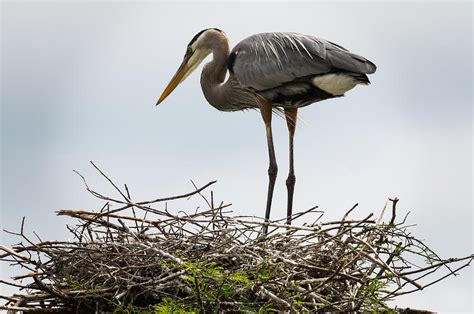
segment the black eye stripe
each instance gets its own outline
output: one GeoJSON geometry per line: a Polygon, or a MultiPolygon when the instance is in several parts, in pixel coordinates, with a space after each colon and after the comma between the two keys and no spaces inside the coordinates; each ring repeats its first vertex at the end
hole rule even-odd
{"type": "Polygon", "coordinates": [[[209,29],[205,29],[196,34],[192,39],[188,45],[189,46],[191,46],[200,36],[201,35],[206,31],[212,29],[220,32],[224,32],[223,31],[217,28],[207,28],[209,29]]]}

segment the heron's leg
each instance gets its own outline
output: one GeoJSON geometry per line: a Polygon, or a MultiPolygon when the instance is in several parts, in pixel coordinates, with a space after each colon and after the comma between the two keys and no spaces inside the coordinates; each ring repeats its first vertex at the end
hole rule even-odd
{"type": "Polygon", "coordinates": [[[293,141],[296,127],[297,119],[297,108],[285,108],[285,115],[288,129],[289,133],[289,170],[288,177],[286,181],[287,189],[288,193],[287,202],[287,224],[291,225],[291,220],[293,205],[294,186],[295,186],[296,179],[294,171],[294,157],[293,146],[294,148],[293,141]]]}
{"type": "MultiPolygon", "coordinates": [[[[271,102],[261,99],[259,99],[260,110],[262,115],[263,120],[265,124],[267,141],[268,146],[269,160],[269,166],[268,171],[269,179],[267,199],[265,217],[265,221],[269,222],[272,201],[273,193],[278,170],[273,142],[272,133],[271,123],[272,115],[272,107],[271,102]]],[[[263,233],[266,234],[268,230],[268,226],[264,224],[263,233]]]]}

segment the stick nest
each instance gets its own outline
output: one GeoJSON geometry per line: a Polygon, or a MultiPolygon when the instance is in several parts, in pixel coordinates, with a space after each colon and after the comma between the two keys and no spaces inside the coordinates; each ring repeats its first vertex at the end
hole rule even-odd
{"type": "Polygon", "coordinates": [[[396,210],[398,199],[389,199],[378,217],[371,214],[362,219],[351,219],[357,204],[347,211],[339,221],[323,221],[323,212],[316,207],[293,215],[293,223],[290,227],[281,220],[266,222],[261,217],[233,216],[228,204],[215,204],[213,194],[207,192],[211,182],[187,194],[139,202],[132,201],[128,188],[121,189],[97,167],[93,165],[120,195],[115,198],[106,196],[91,189],[82,175],[87,191],[106,203],[99,211],[60,210],[56,214],[68,216],[76,220],[77,224],[69,229],[73,237],[71,241],[40,241],[35,243],[25,235],[22,224],[20,233],[9,232],[22,238],[22,242],[12,247],[0,245],[0,261],[21,266],[27,273],[12,278],[14,282],[4,281],[0,282],[19,288],[26,293],[0,297],[7,301],[0,308],[21,311],[65,312],[128,311],[144,310],[161,313],[169,312],[272,311],[380,311],[388,308],[387,302],[401,295],[415,292],[434,284],[468,266],[474,255],[458,258],[442,259],[409,232],[405,217],[397,223],[396,210]],[[167,206],[178,200],[200,195],[208,208],[193,211],[173,213],[167,206]],[[384,216],[389,216],[390,220],[384,221],[384,216]],[[262,231],[268,227],[268,234],[262,231]]]}

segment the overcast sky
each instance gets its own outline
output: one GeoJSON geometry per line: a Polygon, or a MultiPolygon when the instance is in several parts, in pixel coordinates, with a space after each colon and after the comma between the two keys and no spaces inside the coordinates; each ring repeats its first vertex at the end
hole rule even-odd
{"type": "MultiPolygon", "coordinates": [[[[327,211],[327,219],[338,218],[355,203],[360,202],[358,217],[381,210],[387,197],[400,197],[400,215],[410,211],[409,222],[417,225],[412,234],[423,239],[443,257],[464,256],[473,252],[472,177],[472,3],[296,3],[290,2],[270,3],[86,3],[62,4],[58,3],[2,3],[1,194],[1,228],[17,230],[23,216],[27,217],[27,230],[34,230],[45,239],[65,239],[69,236],[64,225],[68,221],[53,214],[57,209],[96,209],[103,205],[84,191],[81,180],[71,169],[79,170],[100,191],[111,191],[87,162],[92,159],[119,183],[129,185],[136,200],[178,194],[192,190],[191,179],[199,185],[214,179],[219,181],[214,189],[216,198],[232,203],[235,213],[264,215],[268,160],[264,128],[258,112],[221,113],[207,104],[199,87],[200,67],[157,108],[154,104],[182,60],[187,44],[196,33],[205,28],[216,27],[225,31],[233,45],[253,33],[272,31],[294,31],[326,38],[370,59],[378,66],[377,74],[370,76],[373,85],[357,87],[342,98],[325,101],[300,110],[302,121],[297,129],[295,144],[296,177],[295,210],[303,210],[316,205],[327,211]]],[[[436,286],[398,300],[398,306],[450,312],[472,312],[473,272],[470,268],[436,286]]],[[[284,120],[274,120],[274,133],[279,169],[272,218],[282,218],[286,210],[287,134],[284,120]]],[[[14,239],[1,233],[1,243],[12,244],[14,239]]],[[[192,198],[186,207],[193,210],[200,201],[192,198]]],[[[2,278],[12,273],[2,265],[2,278]]]]}

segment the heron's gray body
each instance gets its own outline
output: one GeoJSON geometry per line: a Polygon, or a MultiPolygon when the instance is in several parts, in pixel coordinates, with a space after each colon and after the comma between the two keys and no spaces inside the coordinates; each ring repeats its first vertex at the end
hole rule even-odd
{"type": "MultiPolygon", "coordinates": [[[[269,180],[265,216],[265,220],[269,222],[273,193],[278,170],[273,142],[272,129],[272,114],[275,110],[285,116],[289,133],[289,169],[286,183],[288,192],[287,213],[287,223],[291,225],[293,206],[293,197],[296,178],[294,168],[293,141],[297,122],[298,108],[326,99],[343,96],[345,92],[360,84],[370,84],[367,75],[375,72],[376,66],[364,57],[357,55],[338,45],[316,37],[294,33],[262,33],[251,36],[243,40],[230,51],[227,36],[220,29],[210,28],[197,33],[188,45],[183,62],[158,100],[157,106],[210,54],[214,54],[212,60],[204,66],[201,76],[201,86],[206,100],[217,109],[223,111],[236,111],[254,108],[259,109],[265,126],[269,158],[268,176],[269,180]],[[229,72],[227,82],[225,79],[229,72]]],[[[269,225],[264,225],[263,234],[267,233],[269,225]]]]}
{"type": "Polygon", "coordinates": [[[303,107],[315,102],[330,98],[343,96],[344,92],[359,84],[369,84],[366,74],[375,73],[376,66],[364,57],[357,55],[338,45],[317,37],[294,33],[275,33],[255,34],[241,41],[231,51],[227,62],[230,75],[227,82],[231,87],[225,102],[217,104],[210,103],[220,110],[225,111],[234,111],[252,108],[258,108],[257,95],[271,102],[274,107],[289,108],[303,107]]]}

